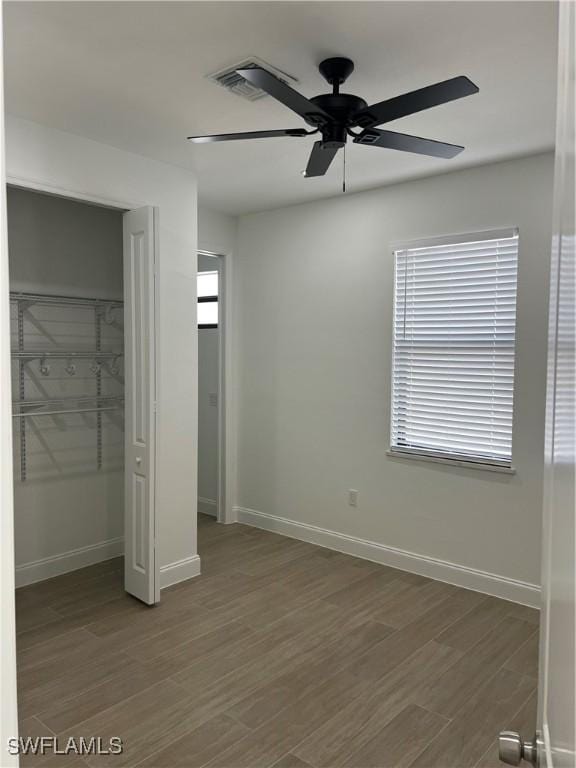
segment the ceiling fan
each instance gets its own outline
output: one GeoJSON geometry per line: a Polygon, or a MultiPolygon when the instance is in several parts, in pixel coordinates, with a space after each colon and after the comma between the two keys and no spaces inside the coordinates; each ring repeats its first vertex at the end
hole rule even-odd
{"type": "Polygon", "coordinates": [[[354,70],[354,64],[349,58],[335,57],[322,61],[319,66],[320,73],[333,88],[332,93],[319,95],[308,99],[266,70],[258,67],[237,70],[237,73],[303,118],[314,130],[302,128],[188,137],[192,141],[198,143],[279,137],[302,137],[320,132],[322,139],[315,142],[304,175],[308,177],[317,177],[325,174],[339,149],[345,146],[348,136],[353,136],[353,143],[415,153],[442,158],[452,158],[461,152],[465,147],[376,128],[383,124],[453,100],[477,93],[479,88],[465,76],[459,76],[368,106],[365,100],[357,96],[340,93],[340,87],[354,70]]]}

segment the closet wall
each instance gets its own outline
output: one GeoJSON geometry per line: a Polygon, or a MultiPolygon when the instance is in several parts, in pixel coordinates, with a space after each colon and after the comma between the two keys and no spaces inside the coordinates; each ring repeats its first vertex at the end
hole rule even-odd
{"type": "MultiPolygon", "coordinates": [[[[21,481],[18,419],[14,419],[15,518],[16,578],[19,585],[48,577],[55,572],[75,568],[123,552],[123,442],[122,411],[102,415],[102,469],[96,467],[96,415],[92,414],[26,419],[26,439],[27,478],[21,481]]],[[[11,291],[18,291],[122,300],[122,212],[16,188],[8,188],[8,229],[11,291]]],[[[35,306],[25,313],[25,340],[30,349],[59,346],[67,348],[94,348],[94,308],[64,308],[35,306]]],[[[27,364],[26,398],[66,396],[95,392],[95,374],[90,370],[91,360],[77,361],[75,375],[65,373],[66,360],[52,360],[50,364],[50,376],[41,376],[38,360],[27,364]]],[[[101,323],[103,348],[117,348],[123,345],[122,313],[117,310],[109,323],[101,323]]],[[[122,367],[117,376],[104,375],[104,394],[122,394],[122,367]]],[[[15,305],[10,309],[14,320],[15,305]]]]}

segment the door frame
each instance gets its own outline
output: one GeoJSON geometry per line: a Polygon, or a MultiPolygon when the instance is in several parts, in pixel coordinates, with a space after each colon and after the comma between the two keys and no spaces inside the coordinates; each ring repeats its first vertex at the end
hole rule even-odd
{"type": "MultiPolygon", "coordinates": [[[[98,195],[36,181],[29,179],[7,175],[5,181],[6,185],[26,190],[79,201],[94,205],[118,210],[123,213],[145,207],[150,207],[154,209],[155,254],[158,258],[159,249],[158,222],[159,211],[158,207],[142,201],[123,201],[111,198],[104,198],[98,195]]],[[[160,401],[159,390],[158,361],[160,357],[159,309],[159,287],[157,263],[156,257],[155,269],[154,302],[154,328],[155,350],[154,390],[156,403],[160,401]]],[[[156,602],[160,602],[160,566],[157,548],[157,523],[156,504],[154,501],[154,513],[155,549],[154,568],[155,598],[156,602]]],[[[158,461],[158,441],[155,440],[154,462],[157,467],[158,461]]],[[[158,410],[156,406],[154,430],[157,434],[158,410]]],[[[123,269],[126,255],[123,249],[123,269]]],[[[153,492],[156,497],[156,483],[153,492]]],[[[12,485],[14,480],[12,471],[12,485]]]]}
{"type": "Polygon", "coordinates": [[[231,382],[230,378],[232,349],[231,342],[231,320],[232,316],[231,297],[231,260],[229,255],[198,248],[197,254],[215,259],[217,264],[218,278],[218,389],[217,393],[218,411],[217,462],[217,523],[228,524],[235,522],[233,510],[232,475],[233,462],[232,447],[232,423],[231,382]]]}
{"type": "MultiPolygon", "coordinates": [[[[16,635],[15,616],[15,595],[13,490],[14,486],[13,465],[11,382],[10,368],[10,341],[8,243],[7,228],[4,97],[4,81],[0,79],[0,209],[0,332],[0,399],[1,419],[7,424],[0,437],[0,534],[2,538],[0,545],[0,593],[1,597],[0,616],[0,642],[2,649],[0,664],[4,692],[0,706],[0,737],[3,745],[8,743],[8,739],[19,735],[17,696],[16,635]]],[[[19,764],[18,756],[4,752],[4,765],[8,768],[16,768],[19,764]]],[[[3,52],[3,15],[0,8],[0,56],[3,52]]]]}

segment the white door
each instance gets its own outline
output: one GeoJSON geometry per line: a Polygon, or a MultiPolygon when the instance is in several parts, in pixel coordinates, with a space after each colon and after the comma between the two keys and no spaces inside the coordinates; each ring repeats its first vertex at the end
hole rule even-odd
{"type": "Polygon", "coordinates": [[[575,68],[576,50],[575,46],[576,4],[560,2],[559,51],[559,69],[552,260],[550,306],[549,363],[547,401],[547,437],[545,474],[544,539],[542,582],[543,594],[541,640],[539,706],[539,727],[543,742],[542,764],[552,768],[574,768],[576,763],[575,740],[575,577],[575,470],[576,430],[575,389],[576,385],[575,322],[576,285],[575,224],[575,68]]]}
{"type": "Polygon", "coordinates": [[[572,2],[560,3],[559,61],[554,212],[551,274],[546,436],[544,520],[543,535],[538,728],[537,735],[507,733],[500,736],[501,758],[516,765],[522,758],[545,768],[572,768],[576,765],[575,650],[575,557],[576,541],[575,522],[576,512],[575,487],[576,420],[575,398],[576,378],[575,330],[576,312],[575,197],[575,59],[576,4],[572,2]]]}
{"type": "Polygon", "coordinates": [[[125,318],[125,590],[149,605],[159,601],[159,584],[155,546],[155,353],[155,252],[156,248],[155,211],[150,206],[124,213],[124,284],[125,318]]]}

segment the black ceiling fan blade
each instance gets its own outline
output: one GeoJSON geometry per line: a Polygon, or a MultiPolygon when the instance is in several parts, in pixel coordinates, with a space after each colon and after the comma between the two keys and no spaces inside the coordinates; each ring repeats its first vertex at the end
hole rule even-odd
{"type": "Polygon", "coordinates": [[[255,68],[240,69],[236,72],[254,85],[260,88],[313,125],[321,125],[331,121],[330,115],[314,103],[267,71],[261,68],[255,68]]]}
{"type": "Polygon", "coordinates": [[[405,134],[384,130],[371,128],[365,130],[354,138],[354,143],[385,148],[443,158],[451,158],[463,151],[464,147],[405,134]]]}
{"type": "Polygon", "coordinates": [[[316,141],[312,149],[304,176],[307,177],[316,177],[323,176],[326,172],[335,156],[338,151],[339,147],[327,146],[321,141],[316,141]]]}
{"type": "Polygon", "coordinates": [[[477,93],[479,89],[467,76],[459,76],[454,78],[401,95],[372,105],[358,112],[353,118],[354,124],[364,128],[376,126],[385,123],[467,96],[477,93]]]}
{"type": "Polygon", "coordinates": [[[290,136],[293,137],[302,137],[312,133],[303,128],[301,129],[283,129],[264,131],[259,131],[213,135],[201,136],[190,136],[186,138],[195,143],[207,143],[229,141],[251,139],[269,138],[290,136]]]}

